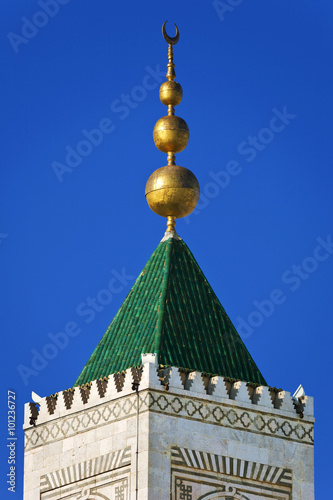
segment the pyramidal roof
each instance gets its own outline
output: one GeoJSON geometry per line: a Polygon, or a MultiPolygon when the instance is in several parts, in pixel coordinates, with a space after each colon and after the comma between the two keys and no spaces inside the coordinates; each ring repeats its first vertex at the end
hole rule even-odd
{"type": "Polygon", "coordinates": [[[229,377],[262,385],[268,385],[248,351],[188,247],[174,232],[168,232],[149,259],[113,320],[89,359],[75,383],[76,386],[136,366],[141,366],[141,353],[156,353],[160,365],[169,365],[197,371],[229,377]]]}

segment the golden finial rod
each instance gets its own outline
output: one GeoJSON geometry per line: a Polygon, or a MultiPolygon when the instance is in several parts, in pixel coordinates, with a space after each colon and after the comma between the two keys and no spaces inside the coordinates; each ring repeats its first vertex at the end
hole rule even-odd
{"type": "Polygon", "coordinates": [[[175,224],[176,226],[175,217],[173,216],[168,216],[167,219],[167,232],[174,232],[175,230],[175,224]]]}
{"type": "Polygon", "coordinates": [[[169,44],[168,49],[168,57],[167,72],[166,76],[168,81],[170,81],[174,80],[176,76],[174,68],[175,68],[175,65],[173,61],[173,50],[172,45],[169,44]]]}
{"type": "Polygon", "coordinates": [[[168,152],[167,161],[168,159],[168,165],[175,165],[175,161],[176,157],[174,153],[172,152],[168,152]]]}
{"type": "Polygon", "coordinates": [[[167,80],[161,84],[159,94],[161,102],[168,107],[168,114],[157,120],[153,133],[154,142],[157,148],[168,155],[168,164],[152,173],[147,182],[145,193],[149,207],[157,214],[167,218],[167,232],[175,232],[175,219],[187,216],[193,211],[198,201],[200,193],[199,183],[191,171],[175,164],[175,155],[186,148],[189,138],[189,130],[185,121],[175,114],[175,107],[182,101],[182,86],[175,81],[175,76],[173,57],[173,46],[179,41],[179,30],[175,23],[176,35],[170,38],[165,29],[166,21],[163,25],[162,30],[163,36],[168,44],[167,80]]]}
{"type": "Polygon", "coordinates": [[[160,150],[168,154],[168,165],[171,166],[175,165],[175,154],[183,150],[187,144],[189,136],[189,131],[186,122],[175,115],[175,106],[181,102],[182,98],[182,89],[180,84],[175,81],[175,76],[173,57],[173,46],[179,41],[179,30],[175,23],[176,33],[175,37],[170,37],[166,32],[165,26],[168,21],[164,21],[162,28],[162,33],[164,38],[168,44],[168,49],[167,80],[161,85],[159,93],[161,102],[168,107],[168,111],[167,116],[162,117],[156,124],[153,132],[155,144],[160,150]]]}

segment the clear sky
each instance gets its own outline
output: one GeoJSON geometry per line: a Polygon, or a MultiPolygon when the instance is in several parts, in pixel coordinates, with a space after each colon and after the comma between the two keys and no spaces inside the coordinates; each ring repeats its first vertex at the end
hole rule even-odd
{"type": "Polygon", "coordinates": [[[187,121],[191,135],[187,150],[177,155],[177,164],[190,168],[200,181],[202,195],[196,213],[177,223],[177,232],[187,243],[269,384],[293,393],[301,383],[307,394],[315,397],[315,467],[317,500],[325,499],[331,489],[331,435],[333,226],[332,172],[333,6],[329,0],[282,0],[278,2],[237,0],[218,2],[202,0],[128,2],[57,0],[12,0],[3,5],[0,20],[2,170],[0,181],[1,336],[3,344],[1,498],[15,498],[6,490],[7,456],[7,390],[15,391],[17,406],[17,498],[22,498],[23,432],[23,404],[31,399],[32,390],[45,397],[72,385],[165,231],[165,220],[151,212],[144,198],[145,182],[154,170],[166,164],[166,155],[156,150],[152,138],[154,123],[167,112],[158,97],[158,87],[164,79],[168,48],[161,34],[162,22],[168,18],[167,32],[174,34],[172,22],[177,22],[181,38],[175,49],[176,74],[185,94],[175,113],[187,121]],[[105,293],[112,276],[117,278],[117,293],[105,293]]]}

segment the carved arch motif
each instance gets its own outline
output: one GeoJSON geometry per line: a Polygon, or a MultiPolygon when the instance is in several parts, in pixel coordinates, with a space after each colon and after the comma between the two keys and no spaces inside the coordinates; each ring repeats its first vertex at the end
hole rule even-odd
{"type": "Polygon", "coordinates": [[[222,492],[222,490],[216,490],[214,491],[199,497],[197,500],[249,500],[248,497],[247,497],[242,494],[237,492],[236,488],[229,484],[226,484],[225,488],[222,492]]]}
{"type": "Polygon", "coordinates": [[[105,500],[109,500],[109,498],[104,495],[100,493],[95,492],[91,492],[91,489],[85,487],[81,492],[75,499],[76,500],[98,500],[100,499],[105,500]]]}

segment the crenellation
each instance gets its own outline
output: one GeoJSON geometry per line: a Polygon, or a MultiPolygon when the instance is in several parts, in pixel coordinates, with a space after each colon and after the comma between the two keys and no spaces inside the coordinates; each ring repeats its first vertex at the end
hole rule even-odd
{"type": "Polygon", "coordinates": [[[179,373],[182,383],[182,384],[184,390],[185,386],[188,376],[190,372],[190,370],[182,369],[184,368],[180,368],[178,369],[179,373]]]}
{"type": "Polygon", "coordinates": [[[304,394],[299,397],[297,397],[293,396],[292,399],[293,405],[296,411],[301,417],[302,418],[304,418],[304,416],[313,417],[314,413],[313,406],[313,398],[304,394]]]}
{"type": "MultiPolygon", "coordinates": [[[[293,466],[294,474],[299,476],[311,486],[311,470],[312,420],[305,417],[303,422],[293,408],[293,413],[284,411],[283,403],[291,400],[290,393],[274,392],[275,402],[283,409],[274,408],[270,388],[251,386],[243,381],[232,381],[216,376],[205,379],[200,372],[187,372],[187,388],[183,387],[179,370],[175,366],[158,370],[155,362],[147,361],[139,372],[131,370],[126,370],[122,390],[118,393],[113,375],[108,378],[104,397],[100,396],[98,379],[91,383],[89,397],[85,403],[83,399],[85,387],[78,387],[71,391],[72,403],[69,409],[66,404],[67,391],[59,392],[54,412],[50,415],[48,411],[48,398],[42,398],[40,412],[47,410],[47,418],[43,421],[38,414],[36,429],[30,425],[26,430],[26,454],[30,456],[26,470],[36,475],[39,467],[31,469],[34,453],[44,450],[41,460],[44,475],[63,468],[65,476],[69,468],[79,463],[102,467],[104,458],[113,450],[122,450],[129,447],[134,464],[136,442],[139,447],[139,476],[145,469],[143,463],[154,463],[147,471],[151,481],[159,481],[162,493],[162,500],[167,500],[164,492],[168,487],[168,476],[164,473],[170,466],[170,455],[164,451],[177,443],[188,450],[182,455],[188,462],[187,467],[211,471],[217,481],[216,471],[226,467],[226,474],[232,475],[232,464],[239,463],[239,471],[246,470],[255,476],[255,466],[261,478],[277,478],[282,463],[293,463],[302,457],[302,469],[293,466]],[[131,385],[138,381],[142,373],[139,389],[139,438],[137,442],[136,397],[131,385]],[[163,380],[170,384],[169,391],[164,391],[157,375],[164,375],[163,380]],[[222,449],[225,456],[233,459],[212,455],[222,449]],[[256,404],[249,399],[251,389],[256,398],[256,404]],[[196,451],[188,447],[192,442],[196,443],[196,451]],[[164,469],[154,464],[166,463],[164,469]],[[230,396],[226,389],[230,382],[230,396]],[[306,464],[303,459],[307,451],[306,464]]],[[[301,403],[311,411],[311,398],[303,397],[301,403]]],[[[31,407],[28,403],[25,408],[25,422],[31,418],[31,407]]],[[[289,500],[300,500],[290,495],[289,500]]],[[[300,483],[296,488],[300,492],[300,483]]]]}
{"type": "Polygon", "coordinates": [[[282,390],[277,393],[274,401],[274,405],[275,409],[276,409],[287,412],[295,413],[295,410],[292,398],[290,392],[284,391],[283,392],[282,390]]]}
{"type": "Polygon", "coordinates": [[[293,405],[296,412],[299,414],[303,416],[304,405],[301,399],[294,396],[292,396],[293,405]]]}
{"type": "Polygon", "coordinates": [[[74,394],[74,389],[71,388],[64,391],[63,390],[63,395],[66,408],[69,409],[71,408],[73,400],[74,394]]]}
{"type": "Polygon", "coordinates": [[[53,395],[46,397],[46,399],[47,407],[49,415],[53,415],[57,404],[57,400],[58,394],[54,395],[53,395]]]}
{"type": "Polygon", "coordinates": [[[219,398],[227,399],[230,397],[229,396],[224,378],[218,376],[214,376],[210,378],[209,383],[207,389],[207,393],[208,395],[212,395],[219,398]]]}
{"type": "Polygon", "coordinates": [[[158,364],[158,362],[156,353],[142,353],[141,355],[142,365],[144,365],[148,363],[152,364],[156,365],[155,366],[157,370],[158,364]]]}
{"type": "Polygon", "coordinates": [[[169,374],[169,370],[166,368],[162,368],[157,371],[158,377],[158,381],[159,381],[161,386],[163,386],[165,390],[169,390],[168,378],[169,374]]]}
{"type": "Polygon", "coordinates": [[[241,402],[246,403],[250,403],[251,401],[249,391],[246,382],[238,381],[232,383],[229,395],[230,399],[241,402]]]}
{"type": "Polygon", "coordinates": [[[193,392],[201,393],[202,394],[206,394],[206,391],[202,377],[202,373],[194,371],[188,374],[186,379],[185,386],[185,390],[189,390],[193,392]]]}
{"type": "MultiPolygon", "coordinates": [[[[143,354],[141,355],[143,367],[140,382],[140,390],[148,388],[160,388],[162,383],[159,377],[160,377],[159,373],[161,371],[163,375],[166,370],[158,370],[157,359],[156,354],[143,354]]],[[[163,384],[164,382],[164,375],[163,376],[163,384]]],[[[164,383],[167,383],[166,379],[164,383]]]]}
{"type": "Polygon", "coordinates": [[[275,408],[275,404],[278,392],[280,391],[275,388],[269,387],[268,388],[271,398],[272,403],[274,408],[275,408]]]}
{"type": "Polygon", "coordinates": [[[29,404],[30,416],[30,423],[31,425],[35,425],[36,420],[37,422],[39,411],[39,406],[35,403],[30,402],[29,404]]]}
{"type": "Polygon", "coordinates": [[[210,381],[213,375],[205,373],[201,373],[201,376],[205,390],[206,394],[208,394],[208,392],[210,381]]]}
{"type": "Polygon", "coordinates": [[[51,396],[41,399],[41,404],[30,403],[25,406],[25,421],[24,428],[28,428],[68,414],[74,413],[133,393],[137,388],[139,392],[148,389],[165,390],[179,394],[186,392],[200,394],[202,398],[206,399],[210,396],[214,398],[252,405],[271,411],[285,413],[307,418],[313,418],[313,398],[303,395],[297,398],[291,396],[289,392],[275,389],[265,386],[258,386],[241,381],[236,381],[219,376],[208,376],[199,372],[180,370],[176,367],[166,367],[158,369],[154,355],[146,355],[143,359],[143,368],[130,368],[125,372],[112,375],[89,383],[82,386],[69,389],[51,396]]]}
{"type": "Polygon", "coordinates": [[[118,392],[114,377],[113,375],[109,375],[108,377],[105,394],[104,396],[105,400],[111,400],[117,397],[118,393],[118,392]]]}
{"type": "Polygon", "coordinates": [[[132,368],[128,368],[130,369],[127,369],[124,375],[124,380],[123,385],[121,389],[122,395],[126,395],[130,394],[134,391],[137,386],[135,385],[134,387],[134,378],[132,368]]]}
{"type": "Polygon", "coordinates": [[[304,416],[314,417],[314,398],[309,396],[304,396],[304,401],[303,403],[304,407],[303,412],[304,416]]]}
{"type": "Polygon", "coordinates": [[[190,390],[192,383],[195,377],[196,372],[194,371],[190,372],[181,372],[181,376],[185,391],[186,390],[190,390]],[[186,375],[183,377],[182,373],[183,374],[186,375]]]}
{"type": "Polygon", "coordinates": [[[70,410],[77,411],[81,410],[83,407],[83,402],[82,398],[81,387],[75,387],[74,394],[71,407],[70,410]]]}
{"type": "Polygon", "coordinates": [[[30,423],[31,416],[31,412],[30,403],[25,403],[24,406],[24,429],[29,427],[33,424],[30,423]]]}
{"type": "Polygon", "coordinates": [[[141,385],[140,384],[142,376],[143,367],[140,368],[136,367],[132,367],[131,370],[133,382],[133,384],[141,385]]]}
{"type": "Polygon", "coordinates": [[[230,394],[232,386],[235,381],[235,380],[232,381],[228,378],[224,378],[224,381],[226,389],[228,396],[228,398],[230,398],[230,394]]]}
{"type": "Polygon", "coordinates": [[[54,417],[58,417],[64,414],[67,410],[67,408],[64,397],[64,393],[59,391],[57,399],[57,403],[54,412],[54,417]]]}
{"type": "Polygon", "coordinates": [[[125,372],[121,372],[120,374],[119,372],[114,374],[113,375],[114,380],[117,390],[117,392],[121,392],[122,389],[124,384],[125,376],[125,372]]]}
{"type": "Polygon", "coordinates": [[[100,393],[98,385],[99,380],[94,380],[91,384],[89,396],[89,398],[87,402],[87,406],[91,407],[102,402],[101,399],[102,399],[100,393]]]}
{"type": "Polygon", "coordinates": [[[97,380],[98,391],[100,396],[100,398],[104,398],[106,392],[108,381],[108,377],[104,377],[97,380]]]}
{"type": "Polygon", "coordinates": [[[90,394],[91,386],[92,382],[80,386],[80,391],[82,400],[85,405],[88,402],[90,394]]]}
{"type": "Polygon", "coordinates": [[[177,367],[171,367],[168,372],[168,384],[170,389],[173,389],[184,390],[184,385],[183,381],[186,377],[184,373],[181,373],[177,367]]]}
{"type": "Polygon", "coordinates": [[[273,402],[271,393],[268,387],[266,386],[259,386],[254,389],[252,397],[252,403],[261,406],[269,408],[273,408],[273,402]]]}
{"type": "Polygon", "coordinates": [[[47,397],[43,398],[40,404],[38,418],[36,423],[38,424],[52,419],[53,417],[53,415],[49,413],[48,403],[47,402],[47,397]]]}

